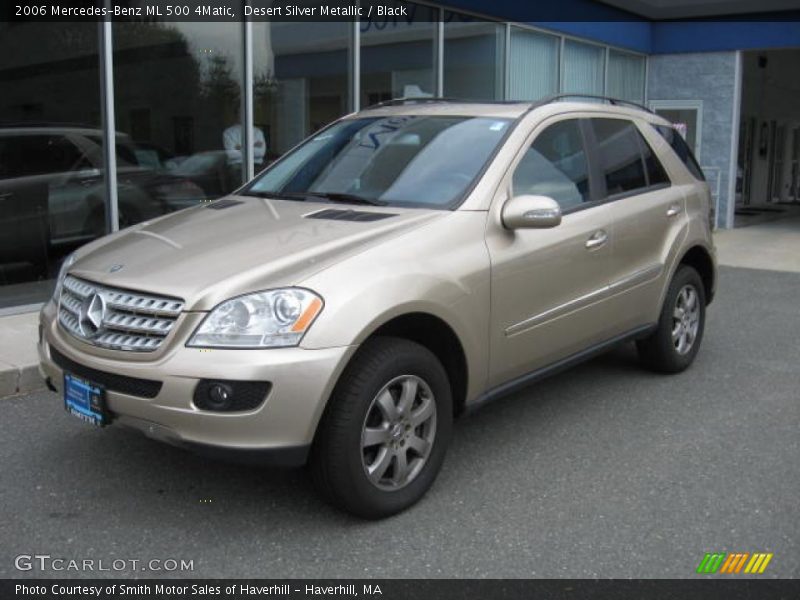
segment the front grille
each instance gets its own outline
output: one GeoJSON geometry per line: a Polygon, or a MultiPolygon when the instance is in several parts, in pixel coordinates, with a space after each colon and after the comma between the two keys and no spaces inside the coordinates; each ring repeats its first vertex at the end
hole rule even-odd
{"type": "Polygon", "coordinates": [[[118,350],[146,352],[157,350],[171,330],[183,308],[184,302],[180,299],[147,294],[103,286],[72,276],[67,276],[63,284],[59,302],[59,324],[74,337],[94,345],[118,350]]]}
{"type": "Polygon", "coordinates": [[[100,384],[108,390],[128,395],[146,398],[155,398],[162,388],[162,381],[143,379],[125,376],[98,370],[82,365],[70,359],[51,346],[50,353],[52,359],[62,370],[96,384],[100,384]]]}

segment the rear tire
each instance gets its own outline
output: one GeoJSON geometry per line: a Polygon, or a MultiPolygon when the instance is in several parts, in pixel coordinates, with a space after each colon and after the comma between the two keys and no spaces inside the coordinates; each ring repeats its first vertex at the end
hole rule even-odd
{"type": "Polygon", "coordinates": [[[687,265],[681,265],[674,275],[666,295],[657,327],[654,333],[645,339],[637,341],[637,348],[640,359],[644,366],[657,372],[666,373],[679,373],[691,365],[699,349],[704,332],[706,303],[705,292],[702,280],[695,269],[687,265]]]}
{"type": "Polygon", "coordinates": [[[311,475],[317,488],[332,505],[365,519],[378,519],[400,512],[417,502],[430,488],[443,462],[452,429],[452,400],[449,379],[439,360],[427,348],[405,339],[378,337],[366,342],[345,370],[333,393],[320,424],[310,458],[311,475]]]}

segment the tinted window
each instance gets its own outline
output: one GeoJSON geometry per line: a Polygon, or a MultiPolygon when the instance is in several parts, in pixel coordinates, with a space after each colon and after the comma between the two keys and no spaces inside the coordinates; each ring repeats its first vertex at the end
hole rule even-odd
{"type": "Polygon", "coordinates": [[[512,184],[514,195],[528,194],[548,196],[557,201],[563,210],[567,210],[590,200],[587,160],[581,131],[578,120],[567,120],[552,125],[539,135],[528,150],[514,172],[512,184]]]}
{"type": "Polygon", "coordinates": [[[645,163],[648,184],[649,186],[669,184],[670,180],[658,158],[640,132],[637,130],[637,136],[640,142],[641,148],[645,163]]]}
{"type": "Polygon", "coordinates": [[[72,142],[61,136],[39,135],[25,135],[19,136],[2,138],[2,171],[5,177],[20,177],[47,174],[62,173],[92,167],[91,163],[72,142]]]}
{"type": "Polygon", "coordinates": [[[597,152],[600,165],[600,172],[604,176],[606,184],[606,191],[609,196],[647,187],[647,181],[639,145],[638,133],[634,124],[628,121],[619,119],[602,119],[598,118],[591,121],[597,144],[597,152]]]}
{"type": "Polygon", "coordinates": [[[669,144],[683,163],[696,179],[705,181],[705,177],[690,148],[684,139],[674,128],[666,126],[654,125],[655,128],[669,144]]]}

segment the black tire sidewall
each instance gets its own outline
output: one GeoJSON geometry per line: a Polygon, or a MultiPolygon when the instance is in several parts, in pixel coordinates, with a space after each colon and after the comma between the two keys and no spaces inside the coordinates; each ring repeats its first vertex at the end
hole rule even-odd
{"type": "Polygon", "coordinates": [[[654,345],[654,359],[663,364],[657,365],[667,371],[676,372],[682,371],[692,364],[699,350],[703,337],[705,327],[706,307],[705,291],[701,278],[695,269],[683,264],[676,272],[670,284],[662,309],[657,330],[652,341],[654,345]],[[691,285],[697,294],[699,305],[699,320],[698,331],[690,351],[685,354],[680,354],[675,347],[672,338],[673,315],[678,294],[687,285],[691,285]]]}
{"type": "Polygon", "coordinates": [[[348,407],[350,416],[345,427],[338,428],[328,439],[326,445],[337,444],[336,448],[319,449],[323,451],[332,451],[329,457],[320,456],[321,460],[331,459],[341,463],[332,466],[341,477],[331,482],[336,503],[353,513],[366,518],[380,518],[399,512],[418,501],[433,483],[443,462],[452,431],[452,401],[450,385],[446,372],[435,355],[422,346],[406,340],[391,338],[381,338],[375,342],[366,344],[343,376],[334,393],[331,409],[335,411],[344,404],[351,403],[348,407]],[[432,391],[437,407],[436,434],[431,452],[420,473],[406,486],[398,490],[381,490],[370,482],[363,468],[361,441],[362,427],[372,400],[389,381],[401,375],[415,375],[424,380],[432,391]],[[388,356],[390,360],[382,361],[371,360],[372,352],[377,356],[388,356]]]}

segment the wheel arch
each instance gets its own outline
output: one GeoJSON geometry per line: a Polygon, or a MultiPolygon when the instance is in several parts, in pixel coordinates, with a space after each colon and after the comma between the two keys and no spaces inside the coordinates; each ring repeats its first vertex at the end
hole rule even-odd
{"type": "Polygon", "coordinates": [[[688,265],[695,269],[698,273],[703,283],[706,301],[706,306],[712,302],[714,296],[716,285],[716,273],[713,259],[710,252],[703,245],[694,245],[686,251],[678,262],[678,266],[683,265],[688,265]]]}
{"type": "Polygon", "coordinates": [[[364,340],[379,336],[401,338],[420,344],[432,352],[443,365],[451,385],[454,416],[460,415],[464,410],[467,396],[469,373],[466,353],[463,344],[453,328],[443,318],[427,312],[416,311],[397,315],[376,326],[365,336],[364,340]]]}

